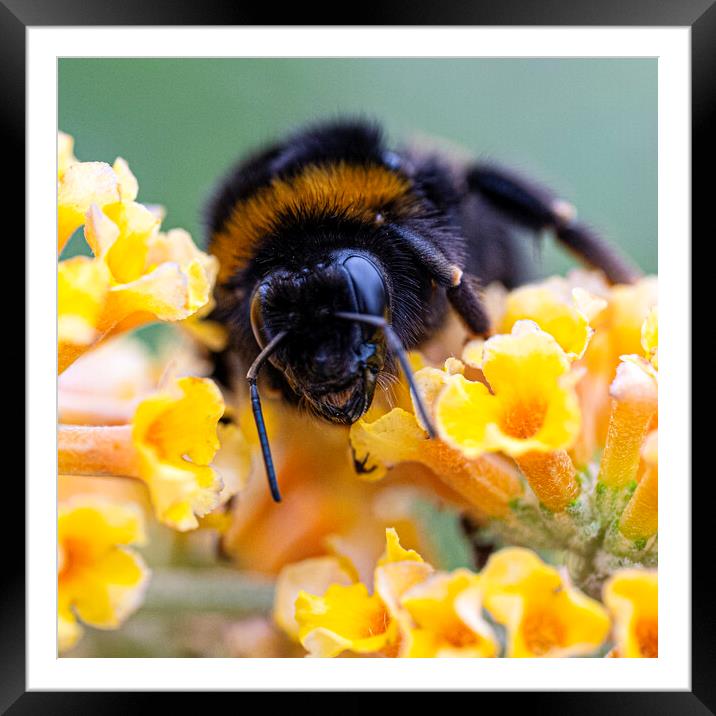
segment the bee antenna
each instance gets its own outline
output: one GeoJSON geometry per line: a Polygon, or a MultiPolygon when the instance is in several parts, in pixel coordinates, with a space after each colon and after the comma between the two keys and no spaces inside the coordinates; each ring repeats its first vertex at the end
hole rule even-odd
{"type": "Polygon", "coordinates": [[[436,438],[436,432],[415,382],[412,369],[408,360],[407,355],[402,343],[390,324],[382,317],[366,314],[347,312],[336,312],[334,317],[375,326],[382,328],[390,350],[397,355],[399,362],[408,382],[415,399],[417,410],[430,438],[436,438]]]}
{"type": "Polygon", "coordinates": [[[287,335],[288,331],[280,331],[271,340],[261,351],[250,367],[247,373],[253,415],[260,443],[268,481],[271,493],[275,502],[281,502],[281,497],[274,467],[263,415],[257,381],[258,373],[265,362],[276,349],[283,338],[287,335]]]}

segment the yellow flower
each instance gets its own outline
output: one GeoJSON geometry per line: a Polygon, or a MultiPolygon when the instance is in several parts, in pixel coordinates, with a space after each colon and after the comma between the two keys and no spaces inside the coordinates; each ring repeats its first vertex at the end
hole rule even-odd
{"type": "Polygon", "coordinates": [[[132,325],[139,325],[148,319],[140,314],[151,314],[152,319],[169,320],[181,320],[195,313],[209,302],[217,268],[217,260],[196,248],[189,234],[181,229],[174,229],[166,233],[159,232],[159,221],[149,209],[137,203],[119,203],[106,208],[102,213],[94,206],[89,211],[86,235],[95,255],[105,262],[110,271],[112,288],[102,321],[104,330],[110,330],[119,323],[134,317],[132,325]]]}
{"type": "Polygon", "coordinates": [[[335,557],[309,560],[284,569],[279,581],[275,614],[277,623],[290,635],[296,635],[296,628],[285,612],[285,603],[296,591],[297,585],[312,582],[322,596],[310,595],[303,589],[296,600],[295,618],[298,625],[298,636],[306,649],[314,656],[335,656],[346,650],[358,653],[379,653],[384,656],[427,657],[456,657],[496,656],[497,642],[489,626],[483,619],[478,576],[462,569],[449,574],[435,573],[416,551],[403,549],[394,528],[386,531],[386,548],[375,569],[373,594],[335,557]],[[326,588],[328,578],[335,581],[326,588]]]}
{"type": "Polygon", "coordinates": [[[600,603],[565,584],[557,570],[543,563],[533,551],[520,548],[505,548],[493,554],[480,575],[485,607],[496,621],[507,628],[507,657],[558,657],[590,654],[601,646],[609,634],[610,622],[606,611],[600,603]]]}
{"type": "Polygon", "coordinates": [[[58,251],[61,251],[76,229],[85,224],[85,216],[92,203],[101,206],[120,200],[120,191],[117,177],[110,165],[103,162],[77,162],[67,166],[58,183],[58,251]]]}
{"type": "Polygon", "coordinates": [[[363,419],[354,424],[350,432],[350,441],[356,457],[356,462],[360,464],[359,473],[365,480],[381,480],[387,473],[389,466],[402,462],[417,460],[422,448],[422,443],[427,443],[427,437],[424,430],[420,427],[414,414],[400,408],[395,408],[371,423],[363,419]]]}
{"type": "Polygon", "coordinates": [[[564,450],[572,445],[579,432],[581,416],[574,384],[577,376],[570,369],[570,360],[554,338],[530,321],[518,321],[513,327],[511,334],[494,336],[485,343],[482,354],[482,371],[490,387],[457,374],[450,379],[436,401],[435,410],[437,429],[442,439],[469,457],[478,457],[488,452],[501,450],[515,458],[542,503],[553,511],[561,511],[580,493],[571,461],[564,450]]]}
{"type": "Polygon", "coordinates": [[[144,398],[137,406],[130,424],[104,425],[60,425],[58,432],[58,461],[60,475],[113,476],[138,478],[147,484],[149,496],[158,520],[181,531],[198,527],[198,519],[226,502],[246,485],[251,465],[250,445],[239,427],[230,423],[225,425],[218,422],[224,412],[224,402],[218,387],[208,378],[184,377],[167,381],[167,387],[144,398]]]}
{"type": "Polygon", "coordinates": [[[397,637],[397,624],[392,621],[385,605],[378,594],[370,595],[366,586],[361,583],[345,586],[334,584],[320,597],[301,591],[296,600],[296,619],[299,625],[299,637],[302,644],[312,656],[333,657],[346,650],[361,654],[375,653],[385,648],[397,637]]]}
{"type": "MultiPolygon", "coordinates": [[[[510,500],[522,494],[522,486],[515,470],[498,456],[487,456],[471,459],[439,439],[429,439],[411,402],[409,410],[398,407],[375,419],[375,410],[352,426],[350,436],[354,457],[365,480],[377,480],[384,477],[389,467],[404,462],[419,462],[432,470],[439,479],[483,515],[499,517],[507,515],[510,500]]],[[[459,372],[463,363],[449,358],[444,371],[428,367],[417,370],[414,377],[428,411],[433,412],[435,401],[452,378],[462,378],[459,372]]]]}
{"type": "Polygon", "coordinates": [[[149,574],[143,560],[126,546],[145,543],[144,526],[140,509],[135,504],[111,502],[96,496],[77,496],[59,505],[58,532],[58,634],[60,652],[72,647],[83,633],[77,619],[91,626],[104,629],[116,629],[141,603],[149,574]]]}
{"type": "Polygon", "coordinates": [[[482,616],[482,596],[479,576],[460,568],[450,574],[435,574],[422,583],[413,587],[402,596],[401,603],[416,626],[407,627],[403,655],[407,657],[491,657],[497,655],[498,645],[494,633],[482,616]]]}
{"type": "Polygon", "coordinates": [[[112,166],[104,162],[79,162],[74,155],[74,140],[70,135],[58,131],[58,252],[62,249],[75,230],[85,224],[87,212],[92,204],[100,207],[122,201],[134,201],[138,192],[138,183],[124,159],[118,157],[112,166]]]}
{"type": "Polygon", "coordinates": [[[378,561],[378,566],[382,566],[393,563],[398,562],[412,561],[420,563],[424,561],[421,555],[414,550],[402,548],[397,532],[393,527],[386,530],[386,547],[384,552],[378,561]]]}
{"type": "MultiPolygon", "coordinates": [[[[76,228],[84,224],[85,237],[96,258],[79,260],[65,268],[63,261],[60,265],[60,326],[66,325],[66,329],[60,333],[59,368],[60,373],[87,349],[106,337],[155,320],[176,321],[187,319],[209,304],[218,266],[217,259],[197,249],[187,232],[177,228],[164,234],[159,231],[160,219],[155,211],[136,202],[137,182],[124,160],[118,158],[113,167],[99,162],[70,162],[66,157],[59,162],[65,168],[59,183],[59,236],[62,244],[76,228]],[[78,315],[83,321],[78,331],[78,315]]],[[[67,154],[66,144],[60,151],[67,154]]]]}
{"type": "Polygon", "coordinates": [[[495,336],[484,343],[482,369],[490,387],[455,374],[437,399],[435,410],[438,429],[442,438],[472,458],[485,452],[501,450],[513,456],[519,456],[530,451],[546,452],[569,447],[578,432],[580,416],[568,358],[555,339],[530,321],[520,321],[515,325],[511,334],[495,336]]]}
{"type": "Polygon", "coordinates": [[[419,552],[404,549],[400,543],[397,531],[393,528],[385,529],[386,546],[385,551],[377,563],[373,575],[374,592],[380,596],[391,618],[395,620],[399,631],[393,642],[385,652],[386,656],[402,656],[404,650],[403,641],[406,635],[406,629],[410,626],[411,620],[403,605],[403,596],[415,586],[421,583],[433,573],[433,567],[424,561],[419,552]]]}
{"type": "MultiPolygon", "coordinates": [[[[333,657],[347,650],[362,654],[381,652],[385,655],[397,655],[401,636],[401,614],[400,601],[403,594],[430,574],[432,569],[417,552],[402,548],[395,530],[386,529],[386,548],[375,569],[374,578],[375,591],[372,595],[365,584],[355,581],[355,569],[344,559],[332,557],[330,562],[311,560],[304,566],[285,569],[286,578],[279,580],[283,591],[276,595],[285,603],[285,592],[291,594],[295,588],[295,576],[323,587],[326,577],[337,573],[341,578],[322,591],[322,596],[310,594],[302,588],[295,601],[295,619],[298,626],[298,638],[312,656],[333,657]]],[[[277,622],[290,634],[294,633],[291,623],[279,606],[277,622]]]]}
{"type": "Polygon", "coordinates": [[[654,658],[658,656],[658,581],[656,571],[629,569],[616,572],[604,586],[604,602],[613,616],[616,646],[614,655],[627,658],[640,657],[654,658]]]}
{"type": "Polygon", "coordinates": [[[224,404],[220,391],[210,379],[187,377],[176,381],[175,385],[142,401],[136,411],[133,419],[132,440],[138,453],[139,475],[147,484],[158,519],[176,529],[184,531],[198,527],[197,516],[203,516],[217,506],[223,485],[218,473],[210,466],[219,448],[217,424],[224,411],[224,404]]]}
{"type": "Polygon", "coordinates": [[[399,627],[400,632],[386,654],[391,656],[404,655],[405,647],[402,642],[414,624],[404,604],[404,596],[417,585],[425,581],[434,572],[433,567],[421,559],[408,559],[404,561],[387,562],[377,565],[373,577],[375,592],[381,599],[391,618],[395,619],[399,627]]]}
{"type": "Polygon", "coordinates": [[[109,289],[108,277],[105,267],[88,257],[80,256],[59,263],[58,269],[58,333],[59,355],[72,350],[74,346],[89,346],[98,338],[97,324],[109,289]]]}
{"type": "Polygon", "coordinates": [[[507,296],[499,333],[509,333],[516,322],[520,320],[529,319],[538,324],[542,330],[552,335],[571,359],[577,359],[583,356],[593,332],[590,323],[607,305],[605,300],[592,295],[581,287],[571,288],[566,279],[553,278],[540,284],[525,286],[512,291],[507,296]]]}
{"type": "Polygon", "coordinates": [[[451,573],[435,572],[415,551],[402,549],[394,530],[386,530],[386,550],[375,569],[373,594],[366,584],[356,581],[356,573],[337,557],[318,558],[285,568],[280,578],[274,615],[277,622],[291,637],[298,638],[311,655],[332,657],[346,651],[362,654],[409,657],[497,657],[499,649],[496,635],[482,614],[485,607],[496,621],[506,627],[508,657],[552,657],[589,655],[598,649],[609,636],[610,619],[604,606],[563,582],[558,570],[543,563],[532,550],[509,547],[493,554],[480,575],[461,568],[451,573]],[[287,607],[298,591],[295,601],[295,622],[287,607]],[[309,594],[305,588],[312,585],[318,594],[309,594]]]}
{"type": "Polygon", "coordinates": [[[85,233],[96,256],[94,260],[83,259],[92,269],[86,268],[83,275],[70,274],[66,287],[60,286],[61,311],[63,291],[72,298],[77,295],[81,298],[91,290],[103,298],[101,305],[92,305],[93,337],[91,343],[65,340],[59,347],[59,367],[60,373],[86,350],[108,335],[113,335],[155,320],[178,321],[193,315],[209,302],[217,270],[216,259],[198,250],[187,232],[177,229],[164,234],[158,231],[159,223],[152,213],[141,204],[114,204],[105,209],[119,222],[119,226],[95,206],[89,209],[85,233]],[[86,286],[89,276],[95,280],[90,286],[86,286]]]}
{"type": "Polygon", "coordinates": [[[476,338],[468,341],[463,348],[461,359],[465,365],[481,370],[484,354],[485,339],[481,338],[476,338]]]}
{"type": "Polygon", "coordinates": [[[219,422],[217,426],[217,435],[220,446],[210,466],[220,478],[222,487],[219,493],[216,506],[208,513],[199,518],[199,527],[216,530],[223,537],[232,526],[233,518],[231,510],[231,498],[244,490],[247,485],[251,473],[252,457],[252,447],[240,427],[232,422],[219,422]]]}
{"type": "Polygon", "coordinates": [[[298,595],[302,591],[312,594],[323,595],[332,584],[349,585],[355,582],[354,575],[342,562],[338,557],[330,556],[323,556],[309,559],[285,566],[281,571],[276,581],[276,585],[273,616],[276,624],[295,640],[299,640],[299,627],[295,614],[296,610],[295,606],[298,595]]]}

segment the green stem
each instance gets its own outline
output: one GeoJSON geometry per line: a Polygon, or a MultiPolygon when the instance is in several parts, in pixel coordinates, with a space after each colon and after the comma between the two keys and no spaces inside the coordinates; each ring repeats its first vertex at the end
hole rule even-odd
{"type": "Polygon", "coordinates": [[[224,612],[236,615],[243,615],[269,612],[273,606],[274,585],[271,580],[260,575],[247,575],[231,569],[215,568],[188,569],[154,569],[141,611],[172,612],[184,611],[217,612],[224,612]]]}

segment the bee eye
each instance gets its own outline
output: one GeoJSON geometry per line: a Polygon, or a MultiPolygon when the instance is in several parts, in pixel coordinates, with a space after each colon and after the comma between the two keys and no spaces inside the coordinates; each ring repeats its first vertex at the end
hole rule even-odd
{"type": "Polygon", "coordinates": [[[386,310],[386,294],[384,282],[380,271],[376,265],[366,257],[358,255],[351,255],[343,262],[343,266],[349,275],[356,301],[357,312],[383,318],[386,310]]]}

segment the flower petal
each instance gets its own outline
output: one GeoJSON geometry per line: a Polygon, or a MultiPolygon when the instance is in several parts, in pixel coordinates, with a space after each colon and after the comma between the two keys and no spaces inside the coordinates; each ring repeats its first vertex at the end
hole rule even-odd
{"type": "Polygon", "coordinates": [[[333,584],[321,597],[308,594],[302,590],[296,600],[296,620],[299,625],[299,636],[302,644],[312,656],[333,657],[346,650],[364,654],[377,652],[387,645],[391,637],[390,618],[382,601],[378,595],[369,595],[366,586],[360,583],[346,586],[333,584]]]}
{"type": "Polygon", "coordinates": [[[112,167],[117,177],[121,200],[124,202],[131,202],[136,199],[138,192],[138,183],[136,178],[129,168],[127,162],[119,156],[115,161],[112,167]]]}
{"type": "Polygon", "coordinates": [[[385,476],[388,466],[414,459],[421,444],[427,440],[426,433],[417,423],[414,415],[400,408],[395,408],[374,422],[359,421],[352,426],[350,433],[350,439],[356,462],[362,464],[360,477],[371,481],[378,480],[385,476]]]}
{"type": "Polygon", "coordinates": [[[102,263],[85,256],[78,256],[71,259],[60,262],[58,266],[58,339],[60,356],[60,370],[64,369],[63,351],[74,351],[76,347],[88,346],[95,340],[98,334],[97,328],[105,299],[109,289],[109,276],[102,263]]]}
{"type": "Polygon", "coordinates": [[[217,433],[220,446],[213,460],[212,464],[222,481],[223,487],[219,497],[219,504],[224,504],[233,496],[239,493],[246,485],[250,476],[252,457],[252,448],[243,432],[237,425],[232,423],[226,424],[218,423],[217,428],[217,433]]]}
{"type": "Polygon", "coordinates": [[[118,201],[120,197],[117,177],[109,165],[102,162],[82,162],[72,164],[66,168],[58,184],[58,247],[60,251],[76,229],[85,223],[85,215],[92,203],[101,206],[118,201]]]}
{"type": "Polygon", "coordinates": [[[527,319],[535,322],[544,331],[552,335],[570,358],[574,359],[583,357],[593,331],[589,321],[607,306],[606,301],[590,294],[582,288],[574,288],[570,293],[563,282],[547,281],[541,284],[524,286],[509,293],[506,302],[506,311],[501,324],[501,332],[508,333],[517,321],[527,319]]]}
{"type": "Polygon", "coordinates": [[[58,574],[58,627],[60,650],[65,650],[74,645],[83,632],[75,617],[75,613],[84,623],[101,628],[117,628],[141,603],[150,573],[141,558],[126,546],[144,542],[144,525],[141,510],[133,503],[121,503],[90,495],[78,495],[60,504],[58,526],[59,569],[58,574]]]}
{"type": "Polygon", "coordinates": [[[464,376],[459,375],[450,380],[438,399],[435,408],[436,427],[442,440],[460,450],[469,457],[475,457],[495,447],[488,439],[487,430],[489,424],[497,425],[500,418],[499,406],[487,387],[482,383],[467,380],[464,376]]]}
{"type": "Polygon", "coordinates": [[[411,632],[407,640],[406,657],[454,657],[461,656],[476,657],[483,656],[488,657],[497,655],[497,640],[492,630],[482,616],[482,604],[479,576],[471,573],[467,570],[461,569],[448,574],[440,573],[433,575],[404,594],[401,603],[415,621],[417,628],[411,632]]]}
{"type": "Polygon", "coordinates": [[[299,641],[299,625],[295,618],[296,600],[301,591],[317,595],[323,595],[331,584],[348,585],[353,583],[353,577],[344,567],[338,558],[330,556],[309,559],[284,567],[279,574],[276,584],[273,618],[276,623],[294,640],[299,641]]]}
{"type": "Polygon", "coordinates": [[[553,657],[585,655],[593,652],[604,642],[609,633],[610,623],[606,610],[596,601],[564,584],[557,570],[545,564],[531,551],[520,548],[505,548],[493,554],[481,574],[485,606],[495,620],[506,626],[508,639],[507,657],[553,657]]]}
{"type": "Polygon", "coordinates": [[[394,528],[388,528],[385,533],[386,537],[386,549],[382,556],[378,562],[379,566],[395,562],[412,561],[423,562],[422,556],[413,550],[406,549],[401,546],[397,532],[394,528]]]}
{"type": "Polygon", "coordinates": [[[458,374],[451,377],[437,399],[435,410],[437,429],[442,439],[472,459],[486,452],[503,451],[514,457],[533,451],[550,452],[570,447],[579,433],[581,418],[577,396],[574,389],[575,375],[569,373],[570,363],[566,355],[553,338],[529,321],[517,321],[511,334],[494,336],[484,343],[482,369],[492,389],[492,393],[483,383],[469,380],[458,374]]]}
{"type": "Polygon", "coordinates": [[[627,569],[618,571],[607,582],[604,587],[604,602],[613,615],[617,655],[626,658],[658,656],[658,583],[657,572],[650,570],[627,569]]]}
{"type": "Polygon", "coordinates": [[[202,516],[217,506],[223,485],[221,479],[210,465],[219,447],[217,424],[224,411],[224,403],[220,391],[210,379],[188,377],[177,380],[172,388],[145,399],[138,407],[134,415],[132,438],[140,457],[140,473],[149,488],[158,519],[180,530],[192,529],[199,525],[196,516],[202,516]]]}

